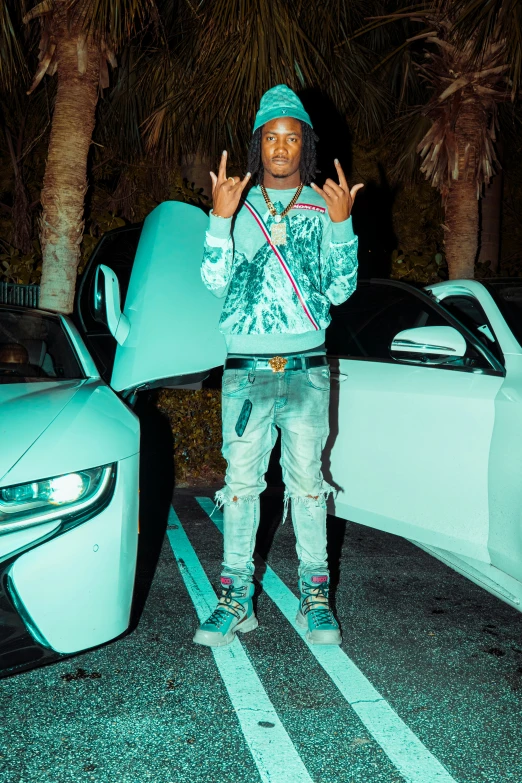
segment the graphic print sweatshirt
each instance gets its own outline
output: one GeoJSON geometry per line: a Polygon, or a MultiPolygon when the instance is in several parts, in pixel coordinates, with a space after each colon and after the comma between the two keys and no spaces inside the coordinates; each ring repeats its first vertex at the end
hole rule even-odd
{"type": "MultiPolygon", "coordinates": [[[[220,329],[225,337],[228,353],[255,354],[293,353],[309,350],[324,344],[325,330],[331,319],[329,313],[330,304],[340,305],[355,291],[357,278],[357,238],[353,231],[351,217],[338,224],[330,220],[324,199],[310,187],[304,187],[297,204],[283,220],[286,224],[286,244],[280,250],[301,292],[312,319],[306,313],[287,274],[263,235],[262,230],[252,215],[244,205],[235,218],[225,219],[210,215],[201,270],[203,282],[218,297],[226,297],[220,321],[220,329]]],[[[267,208],[259,186],[253,186],[246,197],[261,216],[270,231],[274,219],[267,208]]],[[[267,189],[268,194],[277,212],[281,213],[295,194],[295,189],[283,190],[267,189]]]]}

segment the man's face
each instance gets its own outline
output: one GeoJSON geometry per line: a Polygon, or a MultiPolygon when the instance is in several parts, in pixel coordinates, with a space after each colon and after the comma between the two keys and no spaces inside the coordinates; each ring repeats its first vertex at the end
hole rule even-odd
{"type": "Polygon", "coordinates": [[[299,170],[302,146],[302,130],[301,123],[293,118],[281,117],[266,123],[262,129],[261,153],[264,170],[276,178],[285,178],[293,175],[299,170]]]}

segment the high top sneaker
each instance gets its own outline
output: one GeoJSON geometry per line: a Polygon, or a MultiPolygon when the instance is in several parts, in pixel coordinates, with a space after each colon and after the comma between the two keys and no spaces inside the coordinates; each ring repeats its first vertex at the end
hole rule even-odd
{"type": "Polygon", "coordinates": [[[236,576],[222,576],[219,600],[217,607],[207,620],[202,624],[196,632],[193,641],[199,644],[212,647],[218,647],[227,645],[234,641],[236,631],[244,633],[253,630],[259,625],[253,610],[252,598],[254,593],[254,586],[252,582],[247,582],[236,576]]]}
{"type": "Polygon", "coordinates": [[[302,628],[307,628],[306,639],[313,644],[331,644],[340,645],[342,640],[339,626],[329,606],[328,600],[329,594],[329,576],[322,574],[304,576],[304,578],[299,578],[300,606],[296,619],[297,624],[302,628]]]}

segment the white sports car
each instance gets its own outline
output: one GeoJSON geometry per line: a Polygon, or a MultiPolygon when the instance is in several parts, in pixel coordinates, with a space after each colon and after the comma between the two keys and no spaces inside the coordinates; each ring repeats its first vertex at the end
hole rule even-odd
{"type": "MultiPolygon", "coordinates": [[[[150,214],[144,224],[108,232],[98,244],[80,282],[75,319],[29,309],[0,305],[0,677],[116,639],[128,629],[133,592],[138,530],[139,425],[132,406],[140,389],[192,383],[223,363],[226,349],[217,325],[222,304],[202,286],[199,269],[207,218],[199,208],[167,201],[150,214]]],[[[326,478],[339,490],[330,510],[340,517],[406,537],[518,609],[522,598],[521,468],[522,464],[522,281],[453,281],[422,289],[391,281],[363,281],[347,303],[332,310],[333,321],[327,332],[332,374],[331,436],[324,455],[326,478]]]]}
{"type": "Polygon", "coordinates": [[[222,337],[215,328],[221,304],[202,285],[199,270],[206,216],[200,209],[169,201],[152,212],[142,226],[110,232],[100,241],[81,280],[75,319],[25,307],[0,306],[0,598],[0,677],[102,644],[124,633],[129,625],[136,565],[138,520],[139,421],[131,409],[138,389],[186,384],[203,378],[207,369],[223,362],[225,353],[222,337]],[[111,264],[106,287],[102,276],[96,288],[97,268],[101,263],[111,264]],[[121,316],[118,272],[126,314],[121,316]]]}

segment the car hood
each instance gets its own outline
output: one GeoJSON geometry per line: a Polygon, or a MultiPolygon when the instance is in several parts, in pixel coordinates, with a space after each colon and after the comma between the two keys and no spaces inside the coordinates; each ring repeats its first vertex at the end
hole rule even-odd
{"type": "Polygon", "coordinates": [[[2,446],[0,450],[0,481],[34,443],[68,404],[85,382],[85,380],[75,380],[38,383],[0,384],[0,442],[2,446]]]}

